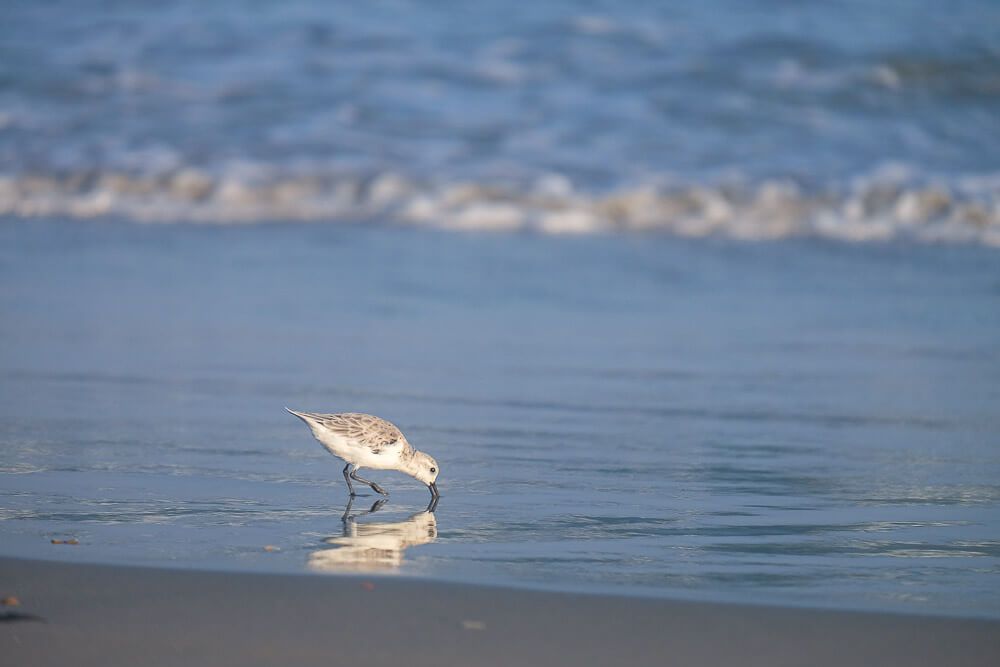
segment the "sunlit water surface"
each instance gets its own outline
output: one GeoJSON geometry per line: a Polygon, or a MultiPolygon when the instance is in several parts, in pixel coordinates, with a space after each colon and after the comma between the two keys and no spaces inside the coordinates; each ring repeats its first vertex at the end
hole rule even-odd
{"type": "Polygon", "coordinates": [[[1000,261],[994,249],[800,243],[753,244],[640,237],[549,238],[529,235],[475,235],[343,226],[143,227],[114,223],[6,222],[0,230],[0,554],[62,560],[273,572],[366,572],[563,589],[1000,617],[1000,261]],[[318,411],[366,411],[389,418],[442,463],[442,500],[431,514],[425,487],[399,474],[368,471],[393,494],[372,514],[373,497],[358,497],[345,521],[346,494],[339,463],[322,450],[285,406],[318,411]]]}

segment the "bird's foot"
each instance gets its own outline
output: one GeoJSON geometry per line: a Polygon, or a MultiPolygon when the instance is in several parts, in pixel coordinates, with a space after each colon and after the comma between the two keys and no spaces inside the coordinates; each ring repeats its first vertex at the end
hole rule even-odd
{"type": "Polygon", "coordinates": [[[389,493],[382,487],[374,483],[372,485],[372,489],[383,496],[388,497],[389,493]]]}

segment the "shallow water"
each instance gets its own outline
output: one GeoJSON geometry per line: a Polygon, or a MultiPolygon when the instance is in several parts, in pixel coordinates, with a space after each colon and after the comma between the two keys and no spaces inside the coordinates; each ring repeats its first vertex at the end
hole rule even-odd
{"type": "MultiPolygon", "coordinates": [[[[471,235],[362,226],[265,225],[246,228],[6,221],[0,229],[0,554],[69,560],[284,572],[364,571],[551,588],[841,607],[1000,616],[1000,269],[995,251],[974,247],[854,246],[802,241],[759,244],[630,236],[471,235]],[[397,473],[369,472],[393,494],[378,512],[342,519],[347,497],[338,465],[283,406],[319,411],[365,411],[388,417],[441,462],[442,500],[431,517],[425,487],[397,473]]],[[[375,497],[357,499],[351,514],[369,509],[375,497]]]]}

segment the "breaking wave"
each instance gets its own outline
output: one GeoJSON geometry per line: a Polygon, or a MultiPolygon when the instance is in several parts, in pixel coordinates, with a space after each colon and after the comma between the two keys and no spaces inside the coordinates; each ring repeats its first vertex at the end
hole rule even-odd
{"type": "Polygon", "coordinates": [[[152,175],[115,171],[38,175],[0,176],[0,215],[16,217],[118,218],[142,222],[180,222],[226,224],[273,222],[374,222],[460,230],[529,231],[547,234],[582,234],[620,232],[659,232],[688,237],[716,236],[750,240],[814,237],[856,242],[902,239],[926,243],[957,242],[1000,247],[1000,176],[967,178],[950,184],[916,179],[901,167],[886,168],[841,187],[808,189],[790,180],[773,179],[753,184],[738,182],[708,185],[663,182],[624,187],[600,193],[580,191],[564,176],[550,175],[520,186],[470,182],[432,183],[395,173],[361,174],[315,171],[306,174],[268,173],[215,175],[190,167],[152,175]]]}

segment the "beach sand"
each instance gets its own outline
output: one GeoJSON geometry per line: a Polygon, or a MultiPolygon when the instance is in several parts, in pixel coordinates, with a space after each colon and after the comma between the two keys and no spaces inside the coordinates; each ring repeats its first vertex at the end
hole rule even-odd
{"type": "Polygon", "coordinates": [[[0,559],[0,597],[14,596],[19,604],[2,608],[7,616],[0,626],[0,656],[8,665],[332,665],[614,665],[812,665],[1000,665],[1000,621],[769,607],[531,591],[403,579],[221,573],[0,559]]]}

